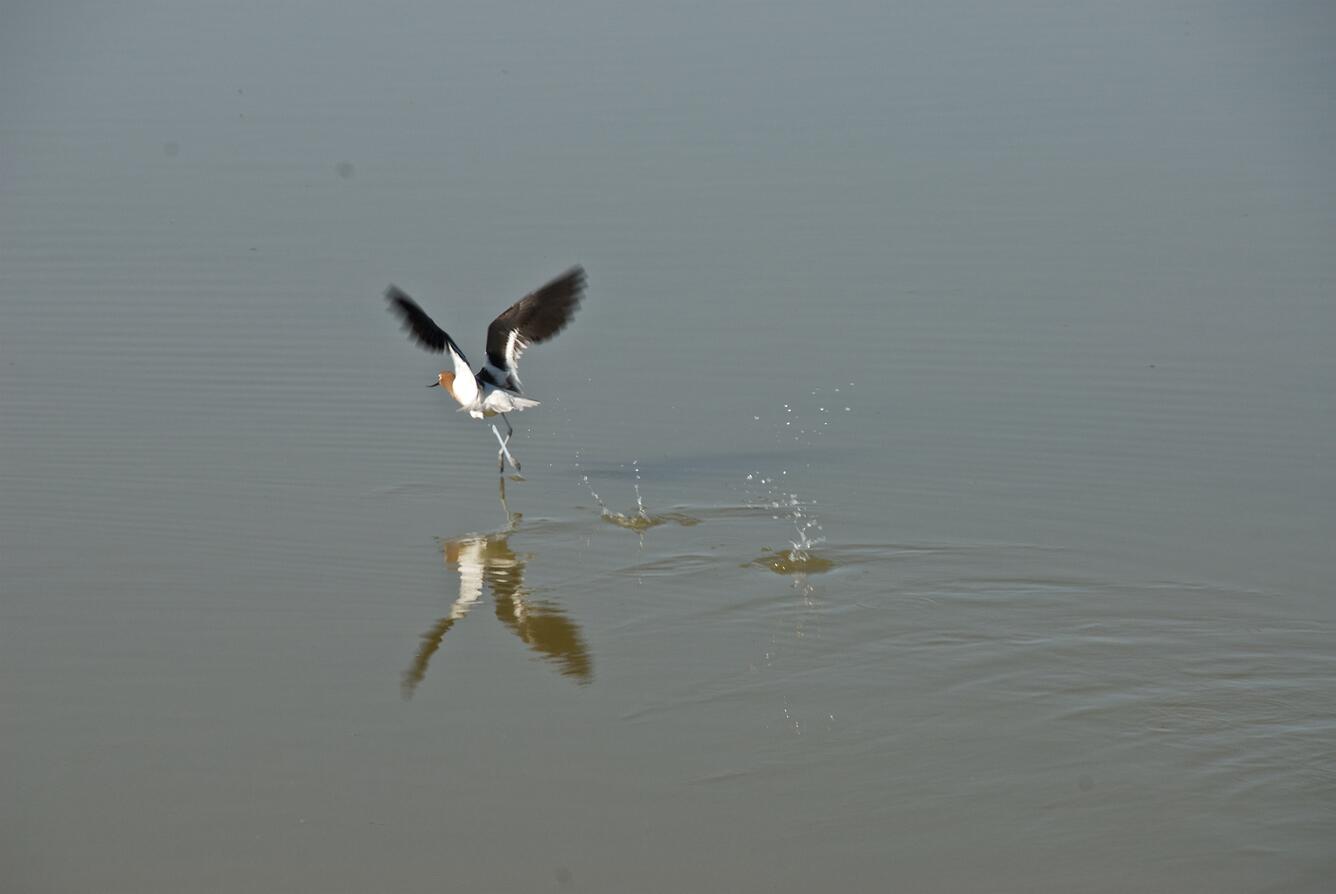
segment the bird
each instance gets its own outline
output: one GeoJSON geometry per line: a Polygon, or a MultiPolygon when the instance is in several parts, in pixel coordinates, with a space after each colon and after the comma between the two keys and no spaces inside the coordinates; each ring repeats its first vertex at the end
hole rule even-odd
{"type": "Polygon", "coordinates": [[[540,405],[538,401],[523,396],[517,366],[522,353],[531,346],[550,340],[570,323],[582,300],[586,284],[586,274],[581,266],[576,265],[533,292],[518,300],[495,318],[487,328],[486,359],[475,375],[457,343],[405,292],[392,284],[385,291],[390,311],[397,315],[410,337],[426,350],[447,354],[451,361],[451,369],[441,371],[430,387],[440,387],[460,405],[460,411],[480,420],[499,415],[506,426],[507,434],[503,439],[494,423],[491,428],[499,443],[498,472],[503,475],[508,460],[517,473],[522,469],[507,447],[514,432],[506,413],[522,411],[540,405]]]}

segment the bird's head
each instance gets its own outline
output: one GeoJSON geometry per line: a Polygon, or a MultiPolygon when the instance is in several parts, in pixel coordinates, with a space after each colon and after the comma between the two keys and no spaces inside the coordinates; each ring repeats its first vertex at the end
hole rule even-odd
{"type": "Polygon", "coordinates": [[[431,383],[428,387],[442,387],[453,398],[458,402],[458,398],[454,391],[454,383],[456,376],[454,372],[450,371],[441,371],[436,382],[431,383]]]}

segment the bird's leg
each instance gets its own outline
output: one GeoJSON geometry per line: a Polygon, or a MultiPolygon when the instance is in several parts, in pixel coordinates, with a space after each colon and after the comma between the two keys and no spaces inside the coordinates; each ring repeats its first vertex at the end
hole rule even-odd
{"type": "Polygon", "coordinates": [[[492,424],[491,429],[496,437],[500,445],[498,456],[499,473],[503,473],[505,460],[509,460],[511,464],[518,472],[520,468],[518,464],[510,453],[507,446],[506,439],[503,440],[496,426],[492,424]]]}
{"type": "Polygon", "coordinates": [[[501,446],[498,452],[498,471],[499,475],[503,475],[505,466],[505,462],[504,455],[507,448],[498,431],[495,425],[491,425],[491,429],[496,437],[501,446]]]}
{"type": "MultiPolygon", "coordinates": [[[[507,434],[503,446],[507,445],[513,434],[513,429],[505,413],[500,414],[507,427],[507,434]]],[[[507,450],[506,453],[516,471],[520,473],[520,465],[507,450]]]]}

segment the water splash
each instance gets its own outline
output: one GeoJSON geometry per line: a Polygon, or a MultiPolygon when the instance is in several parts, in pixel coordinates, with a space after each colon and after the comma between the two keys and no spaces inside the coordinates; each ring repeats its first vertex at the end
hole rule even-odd
{"type": "MultiPolygon", "coordinates": [[[[772,519],[788,521],[793,526],[794,538],[789,541],[790,547],[785,550],[763,550],[767,553],[752,563],[782,574],[815,573],[826,571],[835,566],[833,561],[817,554],[814,548],[825,542],[823,527],[813,508],[816,501],[804,501],[795,493],[782,488],[779,481],[752,472],[745,479],[754,487],[764,488],[761,498],[762,504],[772,512],[772,519]]],[[[780,476],[787,477],[786,469],[780,476]]]]}
{"type": "MultiPolygon", "coordinates": [[[[692,526],[700,524],[701,519],[679,512],[651,513],[647,510],[640,488],[641,475],[637,460],[632,465],[634,476],[633,488],[636,501],[636,508],[634,512],[625,514],[610,509],[606,503],[594,489],[587,474],[582,473],[581,479],[594,501],[599,506],[601,518],[606,522],[642,534],[652,528],[671,523],[681,526],[692,526]]],[[[576,467],[580,464],[577,458],[576,467]]]]}
{"type": "MultiPolygon", "coordinates": [[[[782,469],[777,476],[768,476],[756,470],[746,475],[746,487],[752,499],[772,511],[772,518],[792,524],[794,535],[787,550],[769,550],[752,563],[782,574],[820,573],[834,567],[834,561],[816,553],[815,547],[825,542],[822,524],[815,512],[816,500],[803,500],[792,488],[788,469],[782,469]]],[[[791,440],[809,444],[824,437],[829,429],[833,411],[837,405],[847,412],[852,410],[844,402],[855,383],[850,382],[844,387],[810,390],[811,402],[820,424],[812,425],[802,420],[810,414],[797,412],[797,399],[783,405],[774,436],[781,440],[791,440]]],[[[762,422],[761,416],[754,414],[753,421],[762,422]]]]}
{"type": "MultiPolygon", "coordinates": [[[[600,507],[601,512],[604,516],[608,515],[610,511],[604,501],[594,489],[587,473],[581,472],[581,479],[595,503],[600,507]]],[[[581,461],[580,463],[581,452],[577,449],[575,455],[574,467],[577,471],[581,470],[581,461]]]]}
{"type": "Polygon", "coordinates": [[[634,479],[633,486],[637,504],[637,516],[645,517],[646,513],[642,496],[640,491],[639,484],[641,478],[637,459],[633,464],[634,479]]]}
{"type": "Polygon", "coordinates": [[[792,441],[807,445],[819,442],[828,432],[837,409],[849,414],[853,408],[845,403],[849,393],[855,387],[855,383],[850,382],[842,386],[830,388],[816,388],[809,392],[811,407],[805,408],[809,411],[814,410],[819,416],[811,421],[804,419],[796,398],[791,402],[782,404],[781,411],[775,417],[753,414],[753,421],[774,426],[776,439],[783,441],[792,441]]]}
{"type": "Polygon", "coordinates": [[[781,550],[777,552],[771,552],[763,548],[763,555],[752,561],[752,565],[765,568],[777,574],[801,576],[826,572],[835,567],[835,562],[817,553],[797,550],[781,550]]]}
{"type": "Polygon", "coordinates": [[[582,474],[582,481],[585,485],[593,499],[600,508],[602,514],[606,516],[611,512],[605,502],[593,488],[587,474],[582,474]]]}
{"type": "Polygon", "coordinates": [[[604,512],[602,516],[603,520],[614,525],[641,533],[652,528],[671,523],[684,527],[688,527],[700,524],[700,519],[683,513],[670,512],[653,514],[639,512],[629,515],[613,512],[604,512]]]}

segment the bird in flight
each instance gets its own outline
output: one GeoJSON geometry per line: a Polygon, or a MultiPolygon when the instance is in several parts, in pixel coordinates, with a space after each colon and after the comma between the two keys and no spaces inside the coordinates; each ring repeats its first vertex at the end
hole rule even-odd
{"type": "Polygon", "coordinates": [[[436,353],[446,353],[451,361],[451,369],[441,371],[430,387],[441,386],[472,418],[479,419],[500,415],[508,429],[504,439],[494,424],[490,427],[500,443],[498,458],[499,472],[503,473],[508,460],[518,474],[520,466],[507,448],[514,431],[505,413],[522,411],[540,403],[522,396],[517,366],[523,350],[552,338],[570,322],[581,301],[586,283],[585,271],[579,266],[575,266],[540,288],[517,301],[494,319],[487,329],[486,360],[475,375],[455,341],[431,319],[411,297],[394,285],[388,286],[385,296],[390,308],[400,319],[404,328],[421,347],[436,353]]]}

